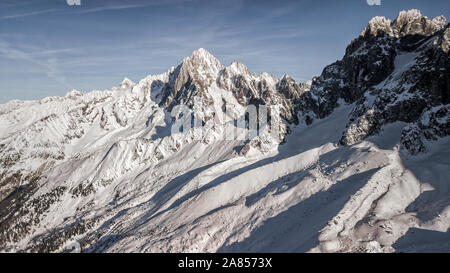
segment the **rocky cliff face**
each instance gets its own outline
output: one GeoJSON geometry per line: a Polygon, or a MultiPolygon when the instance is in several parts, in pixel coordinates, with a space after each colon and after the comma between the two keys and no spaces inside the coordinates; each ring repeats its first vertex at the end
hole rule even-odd
{"type": "Polygon", "coordinates": [[[244,64],[238,62],[234,62],[229,66],[225,67],[212,55],[204,49],[199,49],[194,52],[191,57],[185,58],[182,63],[170,73],[168,82],[164,84],[159,105],[167,108],[169,111],[176,105],[184,104],[190,107],[194,104],[193,97],[201,97],[206,105],[212,105],[214,100],[214,92],[208,92],[216,88],[229,91],[241,106],[256,105],[281,105],[281,116],[289,122],[297,122],[296,112],[293,106],[292,101],[299,98],[300,95],[309,89],[309,83],[298,83],[290,77],[286,75],[282,79],[278,79],[267,73],[258,74],[252,73],[249,70],[244,64]]]}
{"type": "MultiPolygon", "coordinates": [[[[320,118],[328,116],[338,105],[340,100],[347,103],[355,103],[355,107],[351,114],[350,120],[340,142],[344,145],[351,145],[363,139],[380,131],[384,125],[396,122],[414,123],[423,118],[426,113],[435,107],[441,107],[446,108],[450,101],[450,61],[448,51],[448,40],[449,26],[442,15],[431,20],[424,16],[417,10],[401,11],[398,18],[392,22],[384,17],[376,17],[370,21],[368,25],[361,35],[348,46],[344,58],[326,67],[321,76],[313,81],[310,94],[306,94],[302,101],[300,110],[304,113],[305,119],[310,119],[308,111],[313,112],[315,117],[320,118]]],[[[414,154],[418,151],[405,144],[402,146],[414,154]]],[[[401,143],[409,143],[406,139],[401,143]]],[[[405,132],[405,136],[412,135],[405,132]]]]}

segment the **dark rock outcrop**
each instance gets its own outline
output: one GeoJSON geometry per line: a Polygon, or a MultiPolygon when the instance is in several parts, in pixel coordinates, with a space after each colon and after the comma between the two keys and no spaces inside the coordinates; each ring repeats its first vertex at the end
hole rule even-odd
{"type": "MultiPolygon", "coordinates": [[[[399,121],[414,124],[414,129],[405,129],[401,142],[411,153],[415,153],[413,146],[407,143],[419,142],[422,136],[430,140],[429,133],[425,133],[425,127],[416,123],[435,107],[447,108],[450,101],[450,68],[449,45],[450,27],[442,15],[431,20],[424,16],[417,10],[401,11],[393,22],[383,17],[375,17],[357,39],[353,40],[346,50],[345,56],[340,60],[326,67],[321,75],[313,81],[310,92],[299,99],[296,105],[305,123],[311,123],[311,118],[323,118],[331,114],[341,101],[356,105],[350,115],[349,122],[339,142],[344,145],[351,145],[377,133],[386,124],[399,121]]],[[[436,136],[445,137],[449,131],[441,128],[436,136]]]]}

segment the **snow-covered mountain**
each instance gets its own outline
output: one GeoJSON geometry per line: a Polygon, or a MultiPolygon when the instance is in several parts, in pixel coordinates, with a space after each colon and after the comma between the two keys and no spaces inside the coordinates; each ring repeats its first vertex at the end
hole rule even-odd
{"type": "Polygon", "coordinates": [[[0,106],[0,245],[1,251],[60,252],[76,246],[87,252],[330,252],[450,251],[450,182],[448,178],[450,167],[450,27],[443,16],[429,19],[416,10],[401,12],[395,21],[376,16],[360,35],[348,45],[344,58],[326,67],[321,75],[306,83],[298,83],[287,75],[279,79],[266,73],[253,74],[243,63],[234,62],[226,67],[206,50],[200,49],[164,74],[147,77],[136,83],[128,79],[110,90],[85,93],[73,90],[64,97],[51,97],[38,101],[12,101],[0,106]],[[269,106],[267,127],[258,127],[260,133],[251,139],[229,137],[230,132],[251,134],[251,129],[238,126],[239,120],[246,116],[250,107],[269,106]],[[173,133],[173,126],[184,123],[193,115],[202,126],[173,133]],[[272,110],[271,106],[279,106],[279,115],[272,110]]]}

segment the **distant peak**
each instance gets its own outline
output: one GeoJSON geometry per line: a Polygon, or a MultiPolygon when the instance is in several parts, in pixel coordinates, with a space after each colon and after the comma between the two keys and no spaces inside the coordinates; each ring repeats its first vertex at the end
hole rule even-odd
{"type": "Polygon", "coordinates": [[[71,91],[67,93],[65,97],[68,98],[75,98],[82,95],[83,93],[81,91],[74,89],[71,90],[71,91]]]}
{"type": "Polygon", "coordinates": [[[210,53],[210,52],[203,48],[200,48],[192,52],[191,58],[195,58],[212,59],[216,59],[215,56],[210,53]]]}
{"type": "Polygon", "coordinates": [[[217,58],[204,48],[200,48],[192,52],[191,56],[188,57],[184,59],[184,62],[189,61],[187,62],[192,62],[196,63],[201,62],[205,62],[211,64],[220,64],[220,63],[217,58]]]}
{"type": "Polygon", "coordinates": [[[231,65],[233,66],[237,66],[237,67],[241,66],[245,66],[242,62],[236,61],[232,61],[231,65]]]}
{"type": "Polygon", "coordinates": [[[199,48],[193,51],[193,55],[200,54],[208,54],[212,55],[205,49],[203,48],[199,48]]]}
{"type": "Polygon", "coordinates": [[[128,78],[124,78],[124,80],[120,83],[120,87],[123,88],[128,88],[134,85],[135,83],[131,80],[128,78]]]}
{"type": "Polygon", "coordinates": [[[207,70],[214,73],[217,73],[223,66],[218,59],[209,52],[203,48],[199,48],[193,52],[191,56],[184,59],[182,65],[185,68],[190,70],[195,69],[199,69],[200,67],[204,70],[207,70]]]}
{"type": "Polygon", "coordinates": [[[233,61],[229,67],[228,69],[234,71],[236,73],[241,73],[250,74],[250,72],[247,66],[241,62],[235,61],[233,61]]]}

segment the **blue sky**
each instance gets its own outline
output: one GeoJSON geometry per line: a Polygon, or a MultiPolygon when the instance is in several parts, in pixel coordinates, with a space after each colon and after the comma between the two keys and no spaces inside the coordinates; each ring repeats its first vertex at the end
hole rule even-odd
{"type": "Polygon", "coordinates": [[[268,72],[276,76],[288,74],[301,82],[321,73],[324,66],[342,57],[349,42],[356,38],[372,17],[379,15],[394,19],[400,10],[416,8],[430,18],[442,14],[450,19],[450,1],[402,0],[381,0],[381,6],[369,6],[365,0],[299,0],[295,1],[231,0],[81,0],[81,6],[69,6],[65,0],[0,0],[0,104],[13,99],[38,99],[46,96],[63,95],[72,89],[88,91],[95,89],[103,90],[119,84],[124,77],[137,81],[149,74],[159,74],[178,64],[195,49],[202,47],[208,50],[226,66],[235,60],[243,62],[254,72],[268,72]]]}

